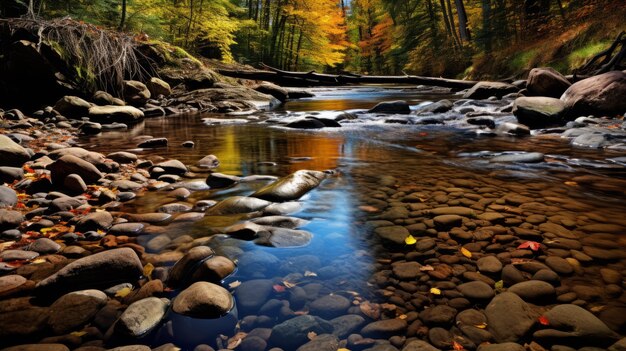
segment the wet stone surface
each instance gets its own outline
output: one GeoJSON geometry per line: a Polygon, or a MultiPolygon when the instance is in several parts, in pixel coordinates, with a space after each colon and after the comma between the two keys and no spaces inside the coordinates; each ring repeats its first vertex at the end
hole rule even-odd
{"type": "MultiPolygon", "coordinates": [[[[600,141],[598,129],[615,123],[601,118],[579,119],[559,134],[605,148],[604,153],[572,146],[566,138],[550,138],[557,130],[534,131],[531,137],[479,137],[515,120],[507,107],[515,98],[473,100],[433,92],[419,101],[408,98],[415,90],[398,93],[402,115],[337,111],[315,113],[319,121],[339,117],[341,128],[316,132],[286,130],[279,126],[304,110],[293,104],[293,112],[274,111],[240,123],[219,123],[225,116],[210,116],[211,124],[194,115],[171,119],[154,119],[124,130],[102,128],[100,135],[78,135],[78,127],[3,129],[3,134],[19,134],[33,139],[19,143],[34,152],[0,166],[21,169],[22,173],[6,169],[8,180],[0,193],[0,348],[24,344],[23,349],[44,350],[170,349],[313,350],[518,350],[529,344],[533,350],[621,349],[626,327],[623,275],[625,271],[624,161],[615,144],[617,129],[600,141]],[[469,124],[469,118],[488,118],[495,124],[469,124]],[[401,129],[389,127],[391,121],[409,124],[401,129]],[[448,99],[426,110],[427,101],[448,99]],[[422,127],[438,121],[437,127],[422,127]],[[194,148],[182,146],[191,140],[194,148]]],[[[345,101],[356,109],[369,109],[358,101],[345,101]]],[[[338,91],[327,91],[314,104],[338,91]]],[[[15,153],[23,150],[9,143],[15,153]]]]}

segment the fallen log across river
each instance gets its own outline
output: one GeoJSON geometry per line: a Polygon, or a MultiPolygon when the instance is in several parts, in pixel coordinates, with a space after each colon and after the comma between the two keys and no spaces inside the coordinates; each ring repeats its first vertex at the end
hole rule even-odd
{"type": "Polygon", "coordinates": [[[283,86],[302,87],[309,86],[336,86],[360,84],[398,84],[421,85],[436,86],[448,88],[455,90],[469,89],[477,83],[476,81],[410,75],[398,76],[371,76],[346,73],[337,75],[331,74],[318,73],[314,71],[306,72],[297,72],[280,70],[263,64],[264,70],[228,70],[220,69],[217,72],[225,76],[253,80],[259,80],[271,82],[283,86]]]}

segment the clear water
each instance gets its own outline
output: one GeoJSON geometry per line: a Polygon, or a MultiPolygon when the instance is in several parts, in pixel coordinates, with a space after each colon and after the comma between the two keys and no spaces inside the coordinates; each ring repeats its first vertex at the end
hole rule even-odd
{"type": "MultiPolygon", "coordinates": [[[[291,215],[312,221],[302,228],[314,234],[309,246],[290,249],[260,247],[250,242],[220,239],[223,245],[237,246],[246,253],[269,253],[278,260],[257,270],[254,265],[240,266],[234,275],[226,279],[224,286],[232,282],[258,278],[274,279],[279,282],[289,279],[289,274],[299,274],[298,285],[321,284],[321,293],[355,291],[365,300],[374,299],[374,288],[366,283],[377,266],[377,260],[387,258],[363,223],[373,217],[361,209],[378,192],[381,176],[394,176],[400,186],[413,186],[427,191],[439,182],[446,183],[452,179],[463,179],[494,187],[502,194],[510,193],[523,194],[539,201],[562,207],[559,213],[578,220],[617,224],[626,229],[626,205],[624,201],[626,174],[624,167],[609,160],[623,155],[615,152],[572,148],[566,140],[546,137],[518,138],[494,137],[478,137],[474,132],[439,127],[369,124],[360,126],[309,131],[290,130],[252,120],[246,124],[206,125],[201,118],[228,118],[224,116],[189,116],[149,119],[127,131],[105,133],[100,136],[82,140],[84,144],[104,153],[135,148],[137,143],[133,138],[142,135],[169,138],[169,147],[137,152],[147,158],[158,156],[177,159],[190,166],[205,155],[214,154],[220,159],[219,172],[244,176],[258,174],[283,176],[300,169],[335,170],[336,174],[302,199],[303,209],[291,215]],[[508,165],[488,163],[487,156],[513,151],[535,151],[547,154],[546,162],[530,165],[508,165]],[[598,177],[594,182],[572,185],[571,180],[582,175],[598,177]],[[180,143],[189,140],[195,141],[195,148],[183,148],[180,143]],[[305,264],[312,255],[318,261],[312,264],[305,264]],[[316,274],[302,277],[306,270],[316,274]]],[[[420,95],[410,89],[384,89],[375,87],[358,89],[329,89],[318,91],[319,97],[287,103],[283,111],[328,113],[348,109],[370,108],[380,100],[408,99],[414,104],[447,96],[439,94],[420,95]]],[[[174,201],[160,192],[146,192],[121,210],[131,212],[154,212],[160,205],[174,201]]],[[[234,195],[247,195],[268,182],[256,182],[225,190],[208,190],[195,192],[187,203],[203,199],[218,199],[234,195]]],[[[211,234],[211,229],[188,223],[174,226],[166,232],[172,237],[191,233],[196,237],[211,234]]],[[[564,278],[564,285],[581,280],[590,285],[597,284],[599,266],[593,266],[581,277],[564,278]]],[[[204,330],[202,340],[213,345],[217,335],[204,330]]],[[[620,239],[614,244],[623,249],[626,240],[620,239]]],[[[186,342],[175,338],[173,342],[183,346],[186,342]]],[[[198,174],[197,179],[203,180],[207,174],[198,174]]]]}

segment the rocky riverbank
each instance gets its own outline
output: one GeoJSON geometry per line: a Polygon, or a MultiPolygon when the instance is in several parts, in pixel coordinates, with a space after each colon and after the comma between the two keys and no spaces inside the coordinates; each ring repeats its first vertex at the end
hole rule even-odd
{"type": "MultiPolygon", "coordinates": [[[[356,226],[363,228],[365,250],[328,259],[294,253],[287,261],[262,251],[250,251],[248,245],[270,246],[290,250],[309,243],[313,234],[301,229],[308,219],[289,216],[310,199],[298,200],[311,189],[336,182],[334,172],[301,171],[280,179],[266,176],[237,177],[214,172],[221,162],[212,154],[188,164],[155,156],[168,139],[137,137],[135,153],[121,150],[104,154],[74,146],[90,122],[66,120],[59,115],[52,121],[37,112],[36,117],[6,119],[3,132],[2,243],[0,322],[3,346],[38,343],[17,349],[83,350],[174,350],[176,346],[191,350],[221,349],[264,350],[272,348],[310,350],[346,348],[352,350],[511,350],[529,348],[533,350],[620,349],[625,328],[623,293],[623,243],[620,235],[626,227],[618,210],[590,205],[581,193],[571,190],[581,179],[555,187],[537,180],[519,183],[459,170],[453,177],[434,160],[418,161],[427,174],[393,171],[394,157],[380,159],[377,169],[353,169],[351,174],[359,193],[356,226]],[[119,210],[152,193],[171,199],[155,212],[141,213],[119,210]],[[216,201],[199,194],[208,190],[250,188],[249,196],[228,195],[216,201]],[[356,271],[372,272],[369,280],[354,281],[356,271]],[[236,280],[228,279],[239,270],[249,272],[236,280]],[[157,147],[146,159],[140,150],[157,147]],[[371,297],[366,283],[376,290],[371,297]],[[212,332],[190,332],[199,328],[212,332]]],[[[620,184],[604,183],[603,191],[616,191],[620,184]]],[[[324,240],[326,245],[334,245],[331,234],[324,240]]],[[[22,116],[18,111],[6,111],[9,115],[22,116]]]]}

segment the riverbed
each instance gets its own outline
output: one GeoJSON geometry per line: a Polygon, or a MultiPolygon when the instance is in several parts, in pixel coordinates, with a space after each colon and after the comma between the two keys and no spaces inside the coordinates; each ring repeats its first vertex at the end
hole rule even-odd
{"type": "MultiPolygon", "coordinates": [[[[620,284],[612,283],[608,296],[599,268],[622,272],[626,205],[623,201],[626,172],[619,152],[574,147],[567,140],[553,136],[484,136],[471,130],[446,126],[381,123],[373,115],[364,123],[345,123],[342,127],[308,131],[288,129],[272,121],[304,116],[331,117],[347,111],[355,112],[370,108],[379,101],[407,99],[414,109],[442,98],[454,100],[456,96],[441,92],[420,93],[410,88],[384,89],[376,86],[344,89],[312,89],[317,97],[287,103],[277,111],[245,116],[197,115],[149,119],[127,131],[110,132],[81,141],[81,146],[105,153],[129,149],[145,158],[156,156],[177,159],[190,166],[207,154],[216,155],[221,164],[215,171],[235,176],[270,175],[281,177],[301,169],[333,171],[318,189],[301,198],[302,208],[289,215],[311,221],[301,229],[313,234],[311,244],[296,248],[268,248],[245,241],[222,238],[214,242],[214,249],[239,263],[236,272],[221,283],[227,288],[249,280],[268,280],[280,286],[266,296],[267,300],[290,301],[283,283],[316,291],[309,298],[313,300],[329,294],[345,296],[356,306],[364,302],[389,303],[382,315],[409,318],[409,331],[401,328],[396,334],[400,338],[415,336],[410,323],[431,326],[440,325],[414,316],[410,312],[445,305],[460,297],[453,288],[466,281],[483,281],[492,286],[502,279],[499,270],[476,277],[475,259],[494,254],[504,263],[518,267],[554,256],[563,267],[522,267],[519,275],[528,279],[542,269],[557,273],[558,277],[547,279],[556,288],[556,296],[568,295],[566,300],[594,311],[615,330],[621,332],[626,322],[619,311],[625,311],[620,284]],[[447,207],[473,208],[478,213],[498,213],[492,217],[464,218],[459,233],[438,226],[427,212],[432,208],[447,207]],[[408,245],[388,245],[374,234],[374,228],[385,225],[405,226],[425,247],[416,252],[408,245]],[[409,273],[409,279],[394,277],[394,266],[417,261],[423,266],[446,265],[452,272],[442,275],[428,274],[427,270],[409,273]],[[538,163],[492,162],[495,156],[540,152],[546,157],[538,163]],[[168,137],[168,148],[136,150],[137,136],[168,137]],[[441,261],[440,255],[454,255],[462,246],[474,254],[453,262],[441,261]],[[419,304],[409,302],[420,292],[425,296],[437,285],[442,292],[419,304]],[[539,252],[516,247],[527,241],[536,241],[544,245],[539,252]],[[492,231],[479,238],[461,232],[492,231]],[[186,141],[194,141],[193,149],[180,146],[186,141]],[[397,207],[408,209],[395,213],[397,207]],[[601,257],[608,252],[612,258],[601,257]]],[[[196,191],[185,202],[190,205],[199,200],[219,200],[235,195],[248,195],[267,183],[262,181],[242,184],[226,189],[196,191]]],[[[118,210],[126,212],[152,212],[173,200],[159,192],[147,192],[118,210]]],[[[248,317],[243,328],[247,332],[260,328],[271,328],[288,318],[275,309],[267,313],[269,320],[248,317]]],[[[188,234],[197,237],[207,234],[195,222],[166,233],[171,239],[188,234]]],[[[205,334],[197,340],[182,340],[161,335],[157,339],[190,346],[199,343],[213,344],[218,335],[205,334]]],[[[463,343],[471,350],[476,344],[465,335],[463,343]]],[[[543,310],[556,301],[550,300],[536,304],[543,310]]],[[[357,312],[348,310],[331,317],[357,312]]],[[[454,306],[460,310],[470,306],[454,306]]]]}

